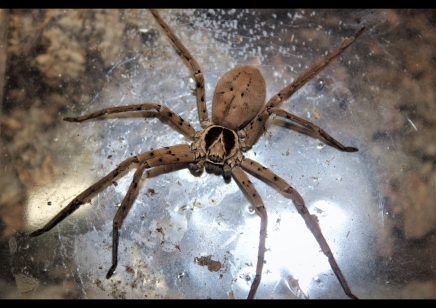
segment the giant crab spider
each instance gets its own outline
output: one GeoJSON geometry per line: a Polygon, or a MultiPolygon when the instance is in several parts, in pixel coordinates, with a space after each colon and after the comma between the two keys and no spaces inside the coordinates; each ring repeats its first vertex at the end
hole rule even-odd
{"type": "Polygon", "coordinates": [[[235,179],[260,217],[260,228],[258,254],[255,275],[247,299],[253,299],[260,283],[264,259],[267,223],[267,213],[262,200],[256,189],[250,181],[245,171],[276,187],[286,195],[290,197],[326,256],[333,271],[347,296],[353,299],[357,298],[351,291],[318,224],[316,217],[310,214],[301,195],[283,179],[254,160],[244,157],[243,153],[250,149],[263,131],[265,123],[272,114],[297,123],[323,138],[338,149],[345,152],[357,152],[357,148],[345,146],[319,127],[278,107],[283,102],[317,74],[348,47],[363,32],[364,26],[348,38],[334,51],[317,62],[304,73],[276,94],[264,105],[266,93],[265,81],[257,69],[249,66],[236,67],[223,75],[216,86],[212,103],[212,121],[209,120],[206,104],[203,73],[197,62],[166,23],[161,18],[156,10],[150,9],[151,13],[192,69],[196,83],[196,99],[200,123],[203,130],[197,131],[187,122],[167,107],[153,103],[147,103],[107,108],[83,116],[63,118],[69,122],[81,122],[109,114],[133,111],[147,111],[154,110],[177,127],[193,141],[190,145],[181,144],[145,152],[122,161],[115,169],[81,193],[39,230],[29,233],[31,237],[38,236],[50,230],[86,202],[97,192],[101,190],[133,164],[138,165],[128,190],[113,220],[112,264],[105,278],[111,278],[117,266],[119,234],[123,222],[137,195],[138,185],[145,169],[164,165],[186,163],[192,172],[200,172],[205,168],[209,173],[222,174],[225,180],[235,179]]]}

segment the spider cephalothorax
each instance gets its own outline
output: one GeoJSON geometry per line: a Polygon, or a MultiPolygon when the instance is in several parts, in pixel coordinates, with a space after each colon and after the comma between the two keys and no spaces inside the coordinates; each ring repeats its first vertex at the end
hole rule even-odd
{"type": "Polygon", "coordinates": [[[212,123],[209,119],[206,105],[203,72],[194,58],[155,10],[151,10],[152,14],[190,66],[196,81],[196,95],[199,120],[203,130],[196,132],[191,125],[165,106],[149,102],[141,104],[107,108],[79,117],[67,117],[63,119],[70,122],[80,122],[109,114],[132,111],[154,111],[174,125],[194,142],[189,145],[185,143],[137,154],[123,161],[111,172],[77,196],[42,228],[32,232],[29,236],[38,236],[48,231],[89,200],[94,195],[105,188],[133,164],[138,165],[132,181],[113,221],[112,264],[105,277],[110,278],[117,267],[119,235],[124,220],[138,193],[139,183],[145,169],[164,165],[185,163],[194,173],[200,171],[204,168],[210,172],[223,175],[225,179],[233,178],[255,208],[260,218],[259,244],[255,275],[248,295],[248,299],[253,299],[260,282],[264,260],[267,222],[267,213],[262,200],[246,173],[251,173],[270,185],[274,185],[285,195],[291,199],[326,256],[345,293],[351,298],[356,298],[350,289],[319,226],[315,216],[311,215],[299,193],[283,179],[257,162],[246,157],[241,153],[250,149],[262,133],[266,122],[271,114],[296,123],[317,134],[335,147],[344,152],[356,152],[357,148],[345,146],[316,125],[278,107],[282,102],[294,93],[351,44],[363,32],[363,27],[347,39],[334,51],[323,58],[275,95],[264,105],[266,92],[265,81],[257,69],[246,66],[237,67],[224,74],[217,84],[212,103],[212,123]]]}
{"type": "Polygon", "coordinates": [[[194,163],[189,164],[189,167],[192,171],[197,172],[201,171],[204,165],[206,171],[219,175],[223,173],[223,177],[227,180],[231,178],[231,170],[234,166],[239,165],[243,158],[242,154],[239,147],[240,143],[239,138],[235,131],[219,125],[212,125],[203,130],[195,134],[196,141],[191,146],[191,148],[198,160],[194,163]]]}

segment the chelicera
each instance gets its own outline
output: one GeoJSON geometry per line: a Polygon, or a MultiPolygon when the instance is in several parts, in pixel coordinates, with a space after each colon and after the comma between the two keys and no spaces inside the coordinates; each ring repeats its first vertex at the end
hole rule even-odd
{"type": "Polygon", "coordinates": [[[204,169],[209,172],[221,175],[227,180],[234,178],[260,216],[260,229],[258,253],[255,275],[247,299],[253,299],[260,283],[264,259],[267,223],[267,213],[261,198],[245,172],[251,173],[265,182],[274,185],[286,195],[290,197],[323,251],[344,291],[351,298],[357,298],[351,291],[321,231],[316,217],[310,214],[301,195],[283,179],[254,160],[244,157],[243,153],[249,150],[263,132],[265,123],[270,116],[274,115],[295,122],[320,136],[339,150],[346,152],[357,152],[357,148],[345,146],[319,127],[278,107],[282,103],[340,54],[362,33],[364,27],[347,39],[334,51],[319,61],[294,81],[276,94],[265,105],[266,91],[265,82],[258,69],[248,66],[236,67],[222,76],[216,87],[212,103],[212,121],[209,120],[206,104],[203,73],[195,59],[165,22],[161,18],[156,10],[150,10],[156,20],[191,67],[196,83],[196,97],[200,123],[203,130],[197,131],[187,122],[167,107],[153,103],[149,103],[107,108],[79,117],[65,117],[64,121],[81,122],[109,114],[133,111],[155,111],[174,125],[194,142],[190,144],[180,144],[146,152],[130,157],[123,161],[111,172],[77,196],[63,209],[43,227],[31,233],[31,238],[47,232],[89,200],[94,195],[108,185],[132,165],[137,165],[131,184],[119,208],[113,221],[112,264],[105,278],[111,278],[117,266],[119,234],[124,220],[137,195],[138,185],[145,169],[164,165],[185,163],[192,172],[200,172],[204,169]]]}

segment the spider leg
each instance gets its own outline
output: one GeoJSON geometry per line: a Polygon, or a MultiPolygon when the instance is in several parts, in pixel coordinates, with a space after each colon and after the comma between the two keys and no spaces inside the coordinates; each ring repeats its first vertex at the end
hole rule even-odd
{"type": "Polygon", "coordinates": [[[323,252],[328,258],[331,268],[336,276],[347,296],[353,299],[358,299],[351,291],[345,278],[340,269],[328,244],[322,233],[319,225],[316,216],[310,214],[301,195],[281,178],[257,162],[248,158],[244,158],[240,166],[245,170],[253,174],[265,182],[276,186],[283,192],[290,195],[298,211],[305,221],[307,227],[311,231],[321,248],[323,252]]]}
{"type": "Polygon", "coordinates": [[[81,193],[76,197],[64,208],[47,223],[41,228],[36,230],[29,234],[30,237],[38,236],[50,230],[60,222],[71,214],[76,210],[83,204],[89,201],[91,196],[102,189],[104,187],[120,174],[126,170],[131,164],[140,162],[136,157],[130,157],[119,164],[117,168],[116,168],[104,177],[88,188],[81,193]]]}
{"type": "Polygon", "coordinates": [[[204,84],[205,84],[203,74],[199,65],[192,55],[182,43],[172,30],[162,19],[158,13],[155,9],[150,9],[151,14],[152,13],[156,20],[166,33],[167,35],[182,55],[188,62],[194,72],[194,77],[196,81],[196,93],[197,105],[201,127],[205,128],[211,124],[212,124],[209,119],[206,104],[204,84]]]}
{"type": "Polygon", "coordinates": [[[304,73],[301,75],[293,82],[281,90],[269,100],[267,104],[249,124],[244,129],[245,143],[246,149],[251,148],[262,132],[266,121],[271,114],[271,108],[278,106],[281,103],[288,98],[306,83],[319,73],[324,68],[335,58],[343,52],[348,46],[352,44],[357,37],[364,31],[364,26],[352,36],[343,41],[343,43],[334,51],[317,62],[304,73]]]}
{"type": "Polygon", "coordinates": [[[247,299],[253,299],[260,283],[261,279],[262,270],[264,262],[265,246],[266,237],[267,221],[267,213],[262,200],[260,196],[246,174],[239,166],[235,166],[232,170],[232,174],[235,181],[239,184],[241,188],[248,198],[250,202],[254,205],[261,219],[260,227],[259,242],[257,262],[256,269],[256,274],[250,289],[247,299]]]}
{"type": "Polygon", "coordinates": [[[106,276],[108,280],[113,274],[116,268],[118,259],[117,257],[118,255],[119,231],[121,227],[125,217],[126,217],[134,201],[138,191],[138,184],[144,171],[148,166],[146,162],[140,164],[137,170],[136,170],[129,188],[119,208],[113,221],[113,229],[112,236],[113,234],[112,253],[112,264],[106,276]]]}
{"type": "Polygon", "coordinates": [[[95,118],[109,114],[120,113],[124,112],[137,111],[144,111],[155,110],[161,115],[175,125],[186,135],[193,139],[195,133],[195,129],[186,121],[177,114],[172,111],[168,108],[164,106],[158,104],[152,103],[144,103],[142,104],[128,105],[124,106],[112,107],[99,110],[82,116],[76,117],[65,117],[63,120],[70,122],[80,122],[95,118]]]}
{"type": "Polygon", "coordinates": [[[295,122],[323,137],[323,138],[331,143],[339,149],[345,152],[355,152],[359,149],[352,147],[347,147],[342,144],[318,126],[306,120],[284,110],[279,108],[271,108],[270,111],[272,113],[290,120],[295,122]]]}
{"type": "Polygon", "coordinates": [[[111,182],[115,178],[124,172],[131,164],[149,161],[153,164],[159,163],[164,164],[168,164],[182,162],[186,161],[191,162],[193,155],[190,151],[190,146],[183,143],[182,145],[178,145],[150,151],[129,158],[120,163],[117,168],[116,168],[104,177],[86,189],[76,197],[64,208],[47,223],[41,228],[36,230],[29,234],[30,237],[38,236],[50,230],[80,207],[84,203],[89,202],[91,196],[101,190],[111,182]]]}
{"type": "Polygon", "coordinates": [[[112,264],[106,276],[108,280],[113,274],[117,266],[118,260],[119,231],[137,195],[139,187],[139,182],[145,169],[158,166],[179,163],[190,163],[195,160],[195,156],[191,151],[189,145],[176,145],[178,146],[167,147],[154,151],[150,151],[137,156],[140,162],[140,164],[133,177],[133,179],[127,192],[117,212],[113,222],[112,264]]]}

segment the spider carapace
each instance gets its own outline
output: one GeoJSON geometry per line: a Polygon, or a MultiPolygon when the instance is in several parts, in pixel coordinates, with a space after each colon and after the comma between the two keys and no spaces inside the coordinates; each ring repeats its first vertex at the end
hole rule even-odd
{"type": "Polygon", "coordinates": [[[277,93],[265,104],[266,83],[257,69],[249,66],[236,67],[222,76],[216,87],[212,103],[212,121],[209,120],[206,105],[203,73],[195,59],[165,22],[161,18],[156,10],[150,11],[192,69],[196,84],[196,97],[200,123],[203,130],[197,131],[187,122],[167,107],[154,103],[147,103],[108,108],[78,117],[66,117],[65,121],[80,122],[108,114],[132,111],[155,111],[174,125],[193,141],[190,145],[180,144],[146,152],[128,158],[119,164],[114,170],[81,193],[44,226],[29,235],[33,237],[47,232],[104,188],[130,166],[134,163],[138,166],[128,190],[113,220],[112,264],[106,276],[111,278],[117,266],[119,234],[123,221],[134,201],[139,188],[138,184],[146,168],[185,162],[191,171],[200,173],[203,169],[216,174],[222,174],[225,179],[233,178],[244,192],[260,217],[260,229],[258,253],[255,274],[248,296],[249,300],[254,298],[260,282],[264,261],[267,221],[267,214],[262,199],[245,172],[251,173],[265,182],[275,186],[291,199],[328,259],[332,269],[346,294],[351,298],[357,298],[351,291],[318,224],[317,219],[310,214],[300,194],[283,179],[257,162],[244,157],[243,153],[250,149],[264,130],[265,123],[272,114],[294,122],[319,135],[339,150],[346,152],[356,152],[357,148],[345,146],[316,125],[280,108],[280,104],[294,93],[348,47],[362,32],[364,27],[347,39],[334,51],[317,62],[304,73],[277,93]]]}

